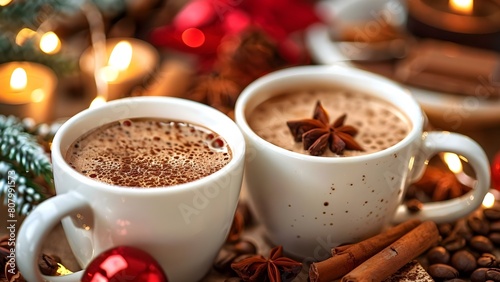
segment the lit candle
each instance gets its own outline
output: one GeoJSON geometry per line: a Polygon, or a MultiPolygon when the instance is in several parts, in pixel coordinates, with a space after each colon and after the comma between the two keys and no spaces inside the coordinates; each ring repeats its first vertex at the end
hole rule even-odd
{"type": "Polygon", "coordinates": [[[470,0],[408,0],[407,5],[408,13],[407,24],[407,28],[410,32],[419,37],[438,39],[470,46],[500,51],[500,3],[492,0],[482,0],[478,1],[470,0]]]}
{"type": "Polygon", "coordinates": [[[106,40],[106,51],[104,65],[99,67],[97,75],[95,73],[95,56],[92,48],[85,50],[80,59],[80,68],[88,91],[90,96],[109,101],[129,95],[133,88],[142,84],[153,72],[156,68],[159,62],[159,54],[151,45],[141,40],[130,38],[115,38],[106,40]],[[107,93],[97,93],[96,78],[104,81],[107,85],[107,93]]]}
{"type": "Polygon", "coordinates": [[[24,62],[13,62],[0,65],[0,113],[3,115],[14,115],[20,118],[30,117],[34,119],[37,123],[49,121],[52,117],[50,108],[52,103],[53,94],[57,85],[57,77],[51,69],[40,64],[24,62]]]}

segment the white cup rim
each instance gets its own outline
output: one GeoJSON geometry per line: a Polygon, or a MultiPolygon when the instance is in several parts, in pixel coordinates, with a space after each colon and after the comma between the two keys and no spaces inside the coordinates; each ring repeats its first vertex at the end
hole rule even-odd
{"type": "MultiPolygon", "coordinates": [[[[236,101],[235,110],[235,119],[242,132],[254,143],[268,148],[290,158],[318,163],[357,162],[378,157],[384,155],[392,154],[397,152],[403,147],[407,146],[413,142],[416,138],[420,138],[423,130],[425,116],[417,102],[408,90],[405,89],[395,82],[389,79],[376,74],[350,67],[338,65],[308,65],[304,66],[296,66],[283,69],[267,74],[250,83],[242,92],[236,101]],[[246,118],[247,112],[247,105],[257,98],[259,93],[263,93],[263,89],[277,87],[276,91],[271,90],[267,92],[276,92],[285,83],[293,83],[298,84],[305,76],[309,79],[320,79],[319,76],[328,77],[352,78],[362,80],[364,83],[358,83],[356,88],[360,88],[367,87],[367,83],[386,88],[390,98],[384,98],[383,94],[377,95],[386,101],[394,105],[406,115],[412,124],[412,128],[405,138],[396,144],[386,149],[368,154],[334,158],[336,157],[321,157],[308,155],[290,151],[273,144],[263,139],[254,132],[249,125],[246,118]],[[390,99],[399,99],[397,105],[390,99]],[[406,106],[403,109],[401,105],[406,106]]],[[[258,104],[264,100],[254,103],[258,104]]]]}
{"type": "MultiPolygon", "coordinates": [[[[244,160],[245,154],[245,144],[243,135],[233,120],[223,113],[212,107],[194,101],[176,97],[156,96],[144,96],[140,97],[130,97],[109,101],[105,105],[86,109],[69,118],[66,122],[62,124],[54,137],[52,145],[52,163],[56,162],[62,171],[62,173],[69,174],[85,187],[108,192],[120,194],[135,195],[157,195],[171,193],[177,193],[205,186],[210,183],[216,181],[225,175],[233,173],[244,160]],[[233,154],[230,162],[219,170],[209,175],[191,182],[176,185],[161,187],[144,188],[132,187],[124,187],[110,184],[95,180],[83,175],[72,168],[65,160],[63,153],[62,142],[67,136],[67,131],[71,128],[87,120],[92,116],[107,111],[132,104],[139,107],[144,105],[159,104],[169,105],[171,107],[177,107],[188,108],[199,113],[204,113],[221,122],[222,126],[226,128],[225,132],[214,131],[222,136],[228,142],[233,154]],[[226,137],[231,136],[231,141],[226,137]]],[[[122,118],[114,117],[111,121],[121,120],[122,118]]],[[[94,124],[91,128],[97,128],[101,124],[94,124]]],[[[202,125],[211,129],[209,125],[202,125]]],[[[142,116],[149,117],[155,118],[155,116],[142,116]]],[[[111,115],[107,113],[107,118],[111,115]]],[[[133,118],[126,116],[125,118],[133,118]]]]}

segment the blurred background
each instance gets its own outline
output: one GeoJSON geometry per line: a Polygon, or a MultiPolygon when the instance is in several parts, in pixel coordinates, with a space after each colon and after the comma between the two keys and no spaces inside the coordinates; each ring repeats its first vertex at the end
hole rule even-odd
{"type": "Polygon", "coordinates": [[[296,65],[315,64],[338,64],[366,70],[392,79],[410,91],[422,107],[429,120],[428,129],[456,131],[469,136],[483,146],[492,164],[492,186],[500,187],[500,0],[214,0],[0,0],[0,176],[0,197],[6,194],[8,171],[15,170],[18,177],[18,214],[22,217],[44,199],[53,195],[49,154],[51,140],[58,128],[66,119],[83,110],[116,99],[132,96],[171,96],[187,98],[210,105],[233,117],[234,104],[241,90],[252,81],[268,72],[296,65]]]}

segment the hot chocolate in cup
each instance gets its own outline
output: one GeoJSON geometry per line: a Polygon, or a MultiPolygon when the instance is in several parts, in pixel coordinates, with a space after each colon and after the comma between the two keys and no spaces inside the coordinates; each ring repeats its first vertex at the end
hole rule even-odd
{"type": "Polygon", "coordinates": [[[61,126],[53,140],[51,151],[56,195],[46,200],[34,209],[24,221],[16,238],[16,259],[21,272],[27,281],[81,281],[82,271],[61,277],[48,277],[41,274],[38,267],[38,258],[44,241],[52,228],[61,221],[74,255],[83,270],[100,254],[116,247],[125,246],[137,248],[149,254],[158,262],[169,281],[199,281],[211,268],[213,261],[225,240],[231,226],[239,197],[243,175],[245,145],[243,137],[236,124],[224,114],[208,106],[184,99],[168,97],[134,97],[115,100],[96,108],[87,109],[71,118],[61,126]],[[214,155],[226,158],[215,167],[207,167],[214,163],[211,153],[215,144],[214,155]],[[219,150],[228,150],[229,156],[219,150]],[[175,172],[184,168],[181,174],[175,172]]]}
{"type": "MultiPolygon", "coordinates": [[[[470,213],[480,206],[489,186],[489,166],[487,157],[481,147],[473,140],[463,135],[449,132],[424,132],[425,116],[417,102],[408,91],[392,81],[377,75],[357,69],[340,66],[302,66],[280,70],[261,77],[246,87],[237,100],[235,111],[236,122],[243,133],[247,146],[245,180],[249,205],[264,228],[266,237],[275,245],[283,245],[284,251],[294,257],[312,260],[320,260],[329,257],[331,248],[341,244],[357,242],[374,235],[391,225],[412,218],[424,220],[433,220],[438,223],[453,221],[470,213]],[[420,178],[429,159],[440,152],[453,152],[466,158],[473,169],[477,180],[472,190],[462,197],[440,202],[426,203],[419,212],[411,213],[402,203],[408,186],[420,178]],[[314,143],[325,135],[332,136],[332,130],[316,125],[312,127],[323,129],[305,138],[303,134],[312,128],[293,129],[286,124],[290,121],[301,122],[316,115],[318,101],[327,114],[329,126],[337,120],[337,130],[342,124],[357,129],[354,139],[361,148],[348,145],[343,151],[331,146],[333,137],[314,143]],[[325,151],[317,155],[317,150],[311,150],[310,144],[325,151]]],[[[344,131],[353,132],[344,127],[344,131]]]]}

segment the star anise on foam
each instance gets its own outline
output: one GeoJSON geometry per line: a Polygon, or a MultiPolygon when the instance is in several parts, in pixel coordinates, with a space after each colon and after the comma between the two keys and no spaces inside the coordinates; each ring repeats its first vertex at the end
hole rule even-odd
{"type": "Polygon", "coordinates": [[[272,282],[283,282],[292,281],[300,272],[302,268],[302,263],[293,260],[282,255],[283,250],[282,246],[278,246],[271,249],[269,258],[265,258],[261,255],[255,255],[231,264],[233,269],[243,281],[256,281],[263,282],[267,281],[272,282]]]}
{"type": "Polygon", "coordinates": [[[347,115],[343,114],[331,124],[329,124],[329,115],[318,100],[315,107],[312,119],[306,119],[290,121],[287,121],[287,125],[296,142],[303,142],[304,149],[309,151],[310,154],[315,156],[322,155],[328,147],[333,152],[340,155],[345,149],[362,151],[364,150],[354,139],[358,132],[356,128],[350,125],[344,125],[347,115]]]}

